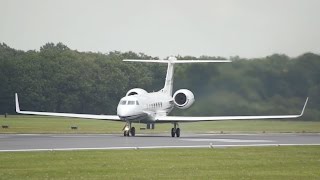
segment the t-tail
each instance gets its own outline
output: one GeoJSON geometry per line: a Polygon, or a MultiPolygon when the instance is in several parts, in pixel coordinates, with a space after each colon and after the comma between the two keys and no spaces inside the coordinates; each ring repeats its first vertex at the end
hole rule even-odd
{"type": "Polygon", "coordinates": [[[173,83],[174,79],[173,80],[174,70],[174,66],[175,64],[194,63],[215,63],[228,62],[232,62],[229,60],[178,60],[174,57],[169,57],[168,60],[150,60],[132,59],[125,59],[122,61],[141,62],[162,63],[166,63],[168,64],[164,87],[160,91],[171,96],[172,96],[173,87],[173,83]]]}
{"type": "Polygon", "coordinates": [[[161,93],[162,92],[171,96],[172,96],[173,86],[173,81],[174,67],[174,63],[176,60],[176,58],[174,57],[170,57],[168,60],[168,64],[166,76],[165,83],[163,89],[161,89],[161,93]]]}

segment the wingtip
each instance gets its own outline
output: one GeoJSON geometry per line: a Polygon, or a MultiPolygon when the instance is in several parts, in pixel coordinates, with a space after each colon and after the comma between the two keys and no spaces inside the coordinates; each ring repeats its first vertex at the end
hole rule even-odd
{"type": "Polygon", "coordinates": [[[302,111],[300,115],[301,117],[304,113],[305,109],[308,102],[309,97],[307,97],[303,107],[302,111]]]}
{"type": "Polygon", "coordinates": [[[18,113],[20,113],[20,109],[19,104],[18,95],[19,94],[15,93],[15,97],[16,111],[18,113]]]}

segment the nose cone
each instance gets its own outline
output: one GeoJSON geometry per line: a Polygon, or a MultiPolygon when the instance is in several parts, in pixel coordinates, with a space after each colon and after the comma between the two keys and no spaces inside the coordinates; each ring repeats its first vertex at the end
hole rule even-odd
{"type": "Polygon", "coordinates": [[[132,108],[131,106],[127,106],[119,105],[117,108],[117,114],[120,118],[121,119],[125,120],[129,120],[133,118],[135,115],[135,109],[132,105],[132,108]]]}
{"type": "Polygon", "coordinates": [[[118,105],[117,110],[117,115],[121,118],[128,116],[129,116],[129,113],[128,108],[127,108],[124,106],[118,105]]]}
{"type": "Polygon", "coordinates": [[[121,99],[118,105],[117,110],[117,114],[120,118],[121,119],[127,121],[135,120],[139,120],[144,114],[142,111],[141,107],[139,104],[137,99],[129,96],[130,97],[125,97],[121,99]]]}

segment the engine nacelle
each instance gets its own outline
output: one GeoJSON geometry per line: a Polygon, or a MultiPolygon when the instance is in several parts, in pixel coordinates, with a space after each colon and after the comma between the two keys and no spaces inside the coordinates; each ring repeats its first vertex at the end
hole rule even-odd
{"type": "Polygon", "coordinates": [[[148,92],[143,89],[139,88],[135,88],[130,90],[129,90],[126,95],[126,96],[137,95],[138,94],[139,95],[147,93],[148,92]]]}
{"type": "Polygon", "coordinates": [[[173,99],[176,107],[178,107],[180,109],[186,109],[190,107],[194,102],[195,101],[193,93],[189,90],[185,89],[181,89],[177,91],[176,91],[173,96],[173,99]]]}

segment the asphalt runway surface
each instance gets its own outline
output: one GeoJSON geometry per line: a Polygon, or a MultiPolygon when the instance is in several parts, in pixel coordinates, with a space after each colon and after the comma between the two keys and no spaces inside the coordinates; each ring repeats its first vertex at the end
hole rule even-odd
{"type": "Polygon", "coordinates": [[[168,134],[138,134],[134,137],[125,137],[120,134],[0,134],[0,152],[31,151],[41,151],[78,150],[121,149],[141,149],[164,148],[206,148],[236,147],[243,146],[278,146],[301,145],[320,145],[320,134],[316,133],[314,134],[300,133],[298,134],[182,134],[182,137],[178,138],[173,138],[168,134]]]}

